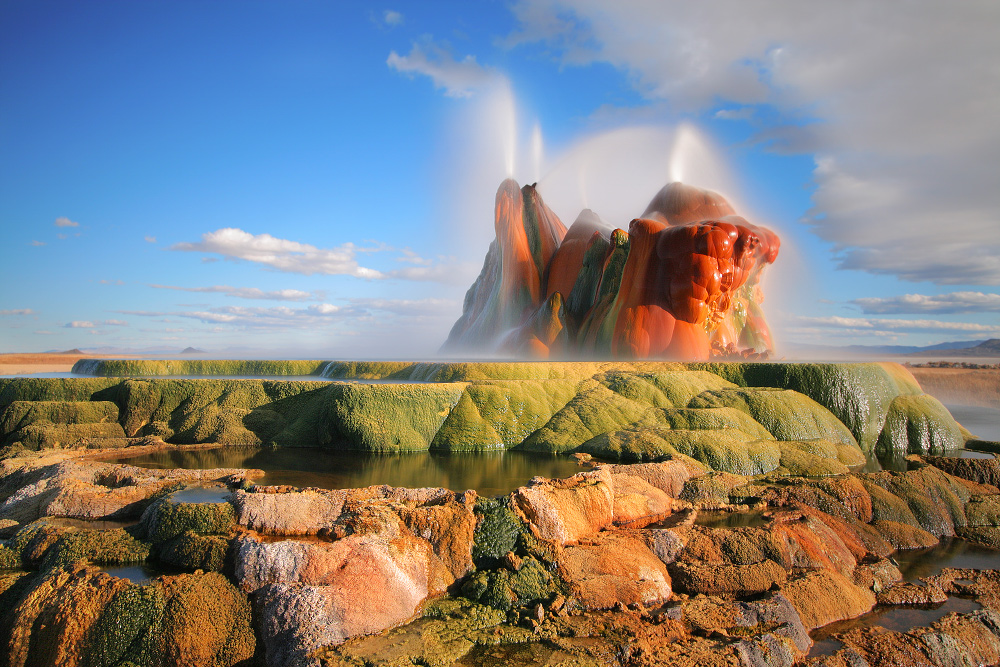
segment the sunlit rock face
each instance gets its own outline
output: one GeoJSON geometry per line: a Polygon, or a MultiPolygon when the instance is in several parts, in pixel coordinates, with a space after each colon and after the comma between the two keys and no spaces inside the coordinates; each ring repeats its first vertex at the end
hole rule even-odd
{"type": "Polygon", "coordinates": [[[747,223],[719,194],[675,182],[658,191],[641,218],[631,221],[628,231],[607,227],[593,211],[583,210],[568,231],[556,215],[545,205],[534,186],[520,187],[510,178],[501,184],[496,198],[496,239],[491,245],[481,273],[466,295],[463,312],[443,348],[449,351],[488,351],[540,358],[571,357],[654,358],[705,360],[712,358],[766,358],[773,351],[770,333],[761,310],[761,271],[777,257],[780,241],[773,231],[747,223]]]}

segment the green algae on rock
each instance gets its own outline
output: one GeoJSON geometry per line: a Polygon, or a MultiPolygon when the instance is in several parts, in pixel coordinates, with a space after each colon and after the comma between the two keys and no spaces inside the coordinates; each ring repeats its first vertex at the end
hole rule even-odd
{"type": "Polygon", "coordinates": [[[320,433],[320,444],[341,448],[371,451],[401,451],[426,450],[466,388],[465,383],[403,384],[345,384],[333,384],[326,392],[326,407],[320,433]]]}
{"type": "Polygon", "coordinates": [[[937,399],[926,394],[896,396],[890,405],[885,424],[876,444],[876,452],[882,454],[902,453],[917,454],[936,454],[962,447],[964,440],[957,424],[948,411],[937,399]]]}
{"type": "Polygon", "coordinates": [[[137,533],[153,543],[165,542],[174,539],[189,531],[202,535],[210,535],[227,534],[235,524],[235,513],[232,505],[228,502],[218,503],[172,503],[168,497],[155,502],[145,511],[137,528],[137,533]]]}
{"type": "Polygon", "coordinates": [[[780,448],[775,440],[758,440],[735,428],[689,430],[673,429],[667,426],[650,426],[611,432],[599,435],[585,442],[579,447],[579,451],[601,457],[629,462],[655,460],[674,455],[681,454],[692,458],[714,470],[743,475],[764,474],[777,468],[780,461],[780,448]]]}
{"type": "MultiPolygon", "coordinates": [[[[375,380],[371,383],[254,379],[13,378],[0,380],[0,441],[8,452],[64,446],[120,447],[132,444],[127,438],[156,436],[174,444],[216,443],[230,445],[321,446],[344,450],[395,452],[432,449],[444,451],[482,451],[514,448],[538,452],[569,453],[593,439],[642,426],[671,426],[670,449],[659,438],[633,439],[625,458],[647,460],[675,451],[687,453],[702,445],[705,430],[733,430],[729,438],[797,442],[823,439],[869,453],[935,452],[950,444],[961,445],[961,432],[945,408],[924,395],[908,372],[898,364],[820,364],[613,362],[219,362],[184,360],[183,364],[129,361],[119,369],[123,372],[193,370],[204,372],[310,373],[314,376],[375,380]],[[744,413],[747,418],[720,417],[722,408],[744,413]],[[676,442],[687,430],[688,444],[676,442]]],[[[816,452],[786,446],[784,472],[821,475],[841,470],[828,455],[825,463],[811,459],[816,452]]],[[[780,467],[769,453],[765,465],[750,466],[707,453],[703,461],[720,460],[729,470],[766,472],[780,467]]],[[[845,465],[858,457],[842,448],[836,458],[845,465]]],[[[115,364],[99,363],[100,372],[112,372],[115,364]]],[[[609,456],[623,455],[612,445],[609,456]]]]}

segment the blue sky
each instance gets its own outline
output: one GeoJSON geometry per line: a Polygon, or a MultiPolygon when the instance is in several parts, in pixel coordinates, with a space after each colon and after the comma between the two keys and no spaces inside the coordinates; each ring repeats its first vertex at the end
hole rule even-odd
{"type": "Polygon", "coordinates": [[[784,248],[767,280],[767,311],[780,343],[791,344],[924,344],[1000,337],[1000,113],[1000,6],[992,2],[772,3],[519,0],[515,2],[32,2],[0,2],[0,352],[93,348],[179,350],[190,345],[223,356],[429,358],[447,336],[492,235],[493,192],[509,170],[522,183],[538,180],[541,193],[567,225],[588,205],[610,225],[625,227],[672,174],[727,194],[746,218],[779,231],[784,248]]]}

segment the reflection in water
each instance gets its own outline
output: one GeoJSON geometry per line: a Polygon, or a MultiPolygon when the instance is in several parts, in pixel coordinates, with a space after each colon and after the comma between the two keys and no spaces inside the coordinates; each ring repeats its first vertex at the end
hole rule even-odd
{"type": "Polygon", "coordinates": [[[1000,551],[977,545],[958,538],[946,538],[941,539],[939,544],[931,548],[902,550],[895,552],[893,556],[906,581],[915,581],[921,578],[937,575],[945,567],[964,569],[1000,569],[1000,551]]]}
{"type": "Polygon", "coordinates": [[[905,632],[917,627],[928,626],[951,612],[967,613],[980,609],[981,605],[972,600],[950,596],[946,602],[935,606],[879,607],[871,612],[854,619],[836,622],[815,630],[810,635],[815,643],[808,656],[829,655],[843,647],[842,643],[831,636],[857,628],[879,626],[898,632],[905,632]]]}
{"type": "MultiPolygon", "coordinates": [[[[814,630],[810,635],[816,643],[810,652],[810,656],[831,654],[842,647],[841,643],[831,636],[858,627],[881,626],[894,631],[903,632],[922,626],[928,626],[950,612],[967,613],[982,607],[972,600],[951,596],[942,605],[894,607],[880,607],[860,617],[834,623],[814,630]]],[[[930,548],[897,551],[893,554],[905,581],[914,581],[939,574],[943,568],[976,569],[1000,569],[1000,551],[987,548],[956,538],[943,538],[938,545],[930,548]]]]}
{"type": "Polygon", "coordinates": [[[94,520],[63,517],[47,517],[45,520],[47,524],[58,527],[75,528],[81,530],[111,530],[121,528],[125,528],[138,524],[137,520],[120,521],[110,520],[94,520]]]}
{"type": "Polygon", "coordinates": [[[265,470],[264,477],[252,480],[258,484],[324,488],[328,489],[355,488],[384,484],[408,488],[443,487],[458,491],[472,488],[485,497],[506,494],[538,475],[551,478],[567,477],[583,470],[572,458],[515,451],[475,453],[414,452],[388,455],[303,448],[218,447],[209,449],[172,450],[132,457],[117,458],[114,462],[149,468],[167,469],[252,468],[265,470]]]}
{"type": "Polygon", "coordinates": [[[143,564],[126,565],[118,566],[98,566],[99,569],[115,577],[126,579],[136,584],[143,585],[148,584],[151,580],[163,575],[170,574],[177,574],[179,572],[172,572],[143,563],[143,564]]]}
{"type": "Polygon", "coordinates": [[[228,502],[232,492],[225,486],[190,486],[170,494],[170,501],[174,503],[212,503],[216,504],[221,503],[228,502]]]}
{"type": "MultiPolygon", "coordinates": [[[[889,470],[903,472],[908,471],[908,463],[905,459],[909,452],[896,452],[876,457],[870,455],[863,466],[851,468],[852,472],[877,472],[881,470],[889,470]]],[[[995,458],[995,454],[961,448],[948,450],[932,454],[939,456],[979,459],[988,459],[995,458]]]]}

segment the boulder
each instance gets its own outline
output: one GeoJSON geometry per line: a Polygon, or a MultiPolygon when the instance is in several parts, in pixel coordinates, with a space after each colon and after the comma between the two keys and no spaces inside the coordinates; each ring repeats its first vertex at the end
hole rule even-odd
{"type": "Polygon", "coordinates": [[[564,544],[576,542],[611,524],[614,517],[614,489],[610,470],[602,467],[590,472],[580,473],[564,480],[545,480],[538,478],[513,493],[514,502],[534,528],[540,538],[564,544]]]}
{"type": "Polygon", "coordinates": [[[665,565],[640,539],[624,535],[606,534],[590,543],[574,545],[564,549],[558,559],[558,571],[562,579],[567,582],[573,595],[582,607],[589,610],[610,609],[618,604],[646,606],[666,602],[671,596],[671,581],[665,565]]]}
{"type": "Polygon", "coordinates": [[[675,501],[669,495],[640,478],[624,474],[612,475],[614,492],[613,511],[613,523],[619,526],[640,527],[660,520],[672,512],[675,501]]]}
{"type": "Polygon", "coordinates": [[[837,621],[857,617],[871,610],[876,602],[876,596],[872,591],[857,585],[842,574],[829,570],[819,570],[788,581],[782,588],[782,592],[796,608],[804,626],[810,630],[837,621]]]}
{"type": "Polygon", "coordinates": [[[783,586],[787,578],[787,571],[773,560],[765,560],[756,563],[744,564],[721,564],[707,565],[699,563],[680,562],[672,564],[669,570],[676,590],[683,593],[714,595],[730,598],[759,594],[783,586]]]}
{"type": "Polygon", "coordinates": [[[331,526],[339,517],[346,497],[346,491],[324,491],[313,489],[284,493],[249,492],[238,489],[233,495],[233,502],[236,512],[236,519],[239,524],[262,533],[277,535],[311,535],[331,526]]]}

